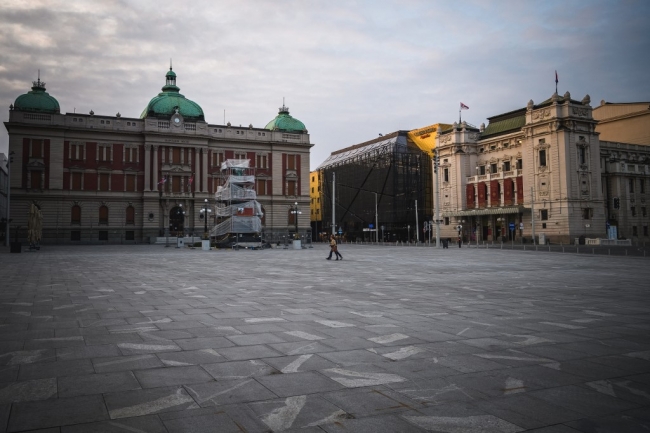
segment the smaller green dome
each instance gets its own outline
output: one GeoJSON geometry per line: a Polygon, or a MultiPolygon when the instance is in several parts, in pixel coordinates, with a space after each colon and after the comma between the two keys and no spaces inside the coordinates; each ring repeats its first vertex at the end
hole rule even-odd
{"type": "Polygon", "coordinates": [[[46,92],[45,85],[46,84],[39,79],[33,82],[32,90],[25,94],[19,96],[15,101],[13,106],[15,110],[37,112],[43,113],[56,114],[60,113],[60,107],[57,100],[46,92]]]}
{"type": "Polygon", "coordinates": [[[289,113],[289,108],[283,105],[279,110],[279,114],[271,121],[265,126],[265,129],[272,130],[276,130],[288,132],[302,133],[306,133],[307,129],[303,123],[297,119],[293,118],[289,113]]]}
{"type": "Polygon", "coordinates": [[[171,68],[166,74],[166,82],[162,89],[162,92],[153,98],[151,100],[140,116],[140,118],[153,117],[168,118],[177,112],[183,116],[186,120],[200,121],[204,121],[204,114],[202,108],[196,103],[188,99],[183,95],[179,93],[180,89],[176,84],[176,75],[171,68]]]}

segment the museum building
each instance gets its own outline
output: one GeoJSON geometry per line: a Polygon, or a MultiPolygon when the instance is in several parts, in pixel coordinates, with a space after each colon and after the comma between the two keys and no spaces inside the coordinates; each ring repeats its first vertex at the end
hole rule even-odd
{"type": "Polygon", "coordinates": [[[291,116],[283,103],[277,115],[263,128],[208,124],[201,106],[180,93],[176,75],[170,66],[162,91],[147,104],[139,118],[79,113],[61,113],[58,101],[46,92],[45,84],[38,79],[28,93],[19,96],[10,107],[9,120],[5,124],[9,137],[9,149],[14,155],[10,173],[11,195],[11,227],[26,229],[30,204],[38,205],[43,216],[43,243],[152,242],[169,235],[202,235],[214,225],[214,194],[227,178],[220,165],[227,159],[248,159],[255,172],[257,199],[263,209],[262,222],[264,240],[273,241],[293,234],[296,226],[301,235],[310,236],[310,224],[307,212],[297,214],[298,224],[294,222],[296,203],[307,210],[309,202],[310,137],[304,124],[291,116]]]}

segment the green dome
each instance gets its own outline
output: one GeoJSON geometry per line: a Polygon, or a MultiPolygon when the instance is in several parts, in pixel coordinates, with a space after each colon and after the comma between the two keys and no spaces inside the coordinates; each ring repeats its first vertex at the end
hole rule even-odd
{"type": "Polygon", "coordinates": [[[43,113],[56,114],[60,113],[60,107],[58,101],[47,93],[45,87],[45,83],[39,80],[33,82],[33,86],[31,91],[23,95],[20,95],[15,101],[13,107],[15,110],[24,111],[39,112],[43,113]]]}
{"type": "Polygon", "coordinates": [[[204,121],[204,114],[202,108],[197,104],[179,93],[180,88],[176,86],[176,75],[171,68],[166,75],[166,83],[161,92],[151,100],[140,116],[140,118],[152,117],[163,118],[169,118],[178,111],[185,119],[197,121],[197,120],[204,121]]]}
{"type": "Polygon", "coordinates": [[[307,132],[305,125],[300,121],[290,116],[289,112],[289,108],[283,105],[279,110],[279,114],[271,121],[265,126],[265,129],[272,130],[276,130],[288,132],[307,132]]]}

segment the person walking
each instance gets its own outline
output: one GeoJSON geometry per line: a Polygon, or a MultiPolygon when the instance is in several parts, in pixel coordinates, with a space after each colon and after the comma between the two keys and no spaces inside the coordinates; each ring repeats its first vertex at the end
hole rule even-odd
{"type": "Polygon", "coordinates": [[[462,244],[462,240],[460,235],[458,238],[458,247],[461,248],[462,244]]]}
{"type": "Polygon", "coordinates": [[[331,261],[332,253],[335,253],[336,257],[337,262],[338,261],[340,256],[341,261],[343,259],[342,255],[339,253],[335,236],[332,234],[330,237],[330,253],[328,257],[326,259],[331,261]]]}

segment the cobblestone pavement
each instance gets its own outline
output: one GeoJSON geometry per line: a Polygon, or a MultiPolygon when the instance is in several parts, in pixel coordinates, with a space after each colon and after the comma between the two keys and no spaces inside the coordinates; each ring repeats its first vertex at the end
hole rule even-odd
{"type": "Polygon", "coordinates": [[[0,432],[82,432],[425,432],[634,432],[650,430],[650,265],[646,258],[459,248],[439,249],[419,247],[341,246],[344,261],[326,261],[327,245],[302,250],[206,251],[139,244],[135,246],[44,246],[40,252],[0,253],[0,432]]]}

